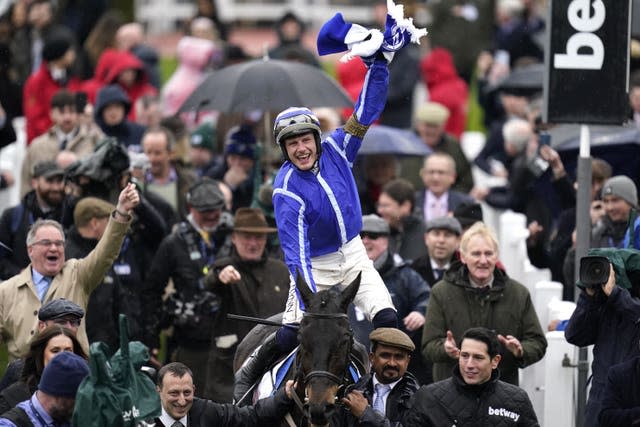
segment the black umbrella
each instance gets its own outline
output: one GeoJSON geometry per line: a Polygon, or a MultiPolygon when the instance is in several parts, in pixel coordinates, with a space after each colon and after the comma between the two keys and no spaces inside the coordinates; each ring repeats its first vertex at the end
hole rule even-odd
{"type": "MultiPolygon", "coordinates": [[[[590,126],[590,152],[592,157],[597,157],[607,161],[612,166],[614,175],[624,174],[633,179],[637,185],[640,184],[640,130],[634,126],[590,126]]],[[[552,145],[558,152],[569,174],[574,175],[576,167],[580,143],[579,126],[568,125],[556,126],[550,130],[552,137],[552,145]]]]}
{"type": "Polygon", "coordinates": [[[350,107],[353,103],[339,85],[319,68],[297,62],[265,59],[258,59],[226,67],[209,74],[180,107],[180,112],[206,110],[215,110],[228,113],[256,110],[271,111],[279,111],[292,106],[321,107],[350,107]]]}
{"type": "Polygon", "coordinates": [[[433,151],[412,131],[381,125],[377,125],[369,128],[362,142],[362,146],[358,152],[359,155],[380,154],[392,154],[408,156],[419,156],[424,157],[433,151]]]}
{"type": "Polygon", "coordinates": [[[487,88],[488,92],[497,91],[502,91],[518,95],[529,97],[543,90],[543,83],[545,68],[544,64],[534,64],[513,69],[505,78],[494,85],[487,88]]]}

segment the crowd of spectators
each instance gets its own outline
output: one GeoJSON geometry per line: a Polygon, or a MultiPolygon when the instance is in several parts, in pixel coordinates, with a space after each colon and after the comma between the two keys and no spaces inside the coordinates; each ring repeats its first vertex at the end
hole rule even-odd
{"type": "MultiPolygon", "coordinates": [[[[51,0],[15,0],[0,17],[0,148],[17,141],[14,118],[24,116],[27,148],[20,170],[20,204],[3,208],[0,223],[0,331],[12,360],[23,360],[18,394],[28,400],[43,375],[44,364],[39,361],[49,342],[65,336],[65,350],[86,358],[87,344],[99,340],[115,349],[118,344],[118,313],[128,314],[131,338],[142,341],[151,351],[152,364],[185,363],[166,372],[168,380],[187,378],[199,395],[222,403],[232,401],[232,355],[251,327],[226,319],[228,312],[266,318],[284,310],[290,279],[279,243],[271,198],[277,165],[263,155],[272,138],[262,130],[264,112],[233,115],[208,111],[180,112],[180,107],[209,71],[251,58],[228,38],[235,31],[218,20],[212,2],[199,2],[198,14],[188,22],[176,49],[178,67],[167,81],[160,81],[159,54],[147,40],[143,26],[98,2],[61,3],[51,0]],[[38,323],[39,308],[62,297],[77,305],[82,314],[75,330],[38,323]]],[[[401,49],[389,65],[388,98],[377,123],[412,133],[432,153],[412,162],[388,152],[361,156],[354,164],[364,224],[360,234],[370,260],[387,287],[397,311],[399,329],[405,334],[388,345],[402,348],[403,371],[410,372],[411,391],[441,379],[440,387],[420,389],[430,409],[441,394],[470,392],[468,358],[483,357],[485,379],[500,393],[514,393],[508,383],[518,385],[518,369],[543,359],[547,344],[527,290],[501,266],[495,233],[482,223],[482,204],[526,215],[528,256],[536,267],[551,269],[552,278],[564,285],[563,299],[575,300],[574,271],[576,186],[555,149],[540,142],[549,126],[541,121],[541,88],[510,87],[505,80],[511,71],[542,64],[545,2],[533,0],[464,1],[443,0],[423,5],[432,19],[426,43],[401,49]],[[486,143],[476,158],[468,159],[459,143],[469,125],[471,104],[482,109],[486,143]],[[505,184],[491,187],[474,181],[473,168],[505,184]],[[467,330],[487,326],[497,337],[484,330],[467,330]]],[[[593,159],[591,247],[640,248],[636,177],[621,176],[605,159],[593,159]]],[[[275,24],[278,43],[269,50],[269,57],[323,66],[318,55],[301,42],[308,23],[289,11],[275,24]]],[[[360,58],[336,65],[336,79],[356,101],[367,69],[360,58]]],[[[367,343],[372,326],[353,306],[349,313],[358,339],[367,343]]],[[[316,110],[331,129],[347,122],[352,110],[316,110]]],[[[637,298],[625,289],[610,290],[605,295],[585,293],[579,299],[586,308],[611,296],[637,298]]],[[[640,123],[639,83],[631,74],[630,125],[640,123]]],[[[572,326],[568,337],[584,346],[603,339],[583,336],[572,326]]],[[[386,6],[376,1],[373,25],[384,26],[386,6]]],[[[15,185],[12,171],[0,171],[0,189],[15,185]]],[[[358,393],[351,395],[352,415],[365,413],[358,393]]],[[[0,394],[0,403],[7,410],[19,402],[11,395],[0,394]]],[[[530,404],[517,396],[533,426],[530,404]]],[[[607,375],[601,371],[594,384],[603,389],[607,375]]],[[[441,416],[413,413],[413,421],[441,416]]],[[[370,358],[382,357],[374,344],[370,358]]],[[[409,15],[419,5],[407,1],[409,15]]],[[[168,383],[159,378],[160,394],[168,383]]],[[[378,391],[367,396],[372,406],[378,391]]]]}

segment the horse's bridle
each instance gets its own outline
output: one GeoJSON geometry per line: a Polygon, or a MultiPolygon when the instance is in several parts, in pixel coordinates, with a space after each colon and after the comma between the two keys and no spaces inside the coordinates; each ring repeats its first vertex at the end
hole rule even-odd
{"type": "MultiPolygon", "coordinates": [[[[322,370],[314,370],[305,375],[303,380],[305,384],[310,380],[314,378],[325,378],[336,384],[340,388],[344,386],[344,379],[330,372],[322,370]]],[[[348,315],[345,313],[317,313],[305,312],[303,316],[304,317],[323,319],[344,319],[348,320],[348,315]]],[[[304,408],[305,406],[298,396],[296,392],[292,393],[293,399],[300,410],[304,412],[304,408]]],[[[350,347],[347,352],[347,359],[349,359],[351,351],[350,347]]]]}

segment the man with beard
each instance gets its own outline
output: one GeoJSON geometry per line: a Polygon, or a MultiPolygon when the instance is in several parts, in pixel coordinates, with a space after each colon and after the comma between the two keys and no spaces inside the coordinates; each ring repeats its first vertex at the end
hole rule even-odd
{"type": "Polygon", "coordinates": [[[73,224],[73,202],[70,196],[65,195],[64,188],[64,171],[51,161],[46,161],[35,165],[31,182],[33,190],[26,194],[20,204],[4,211],[0,220],[0,280],[5,280],[19,273],[30,262],[25,242],[29,228],[37,219],[50,219],[58,221],[65,230],[73,224]]]}
{"type": "Polygon", "coordinates": [[[21,426],[47,427],[52,426],[66,426],[70,424],[74,409],[76,394],[80,384],[85,377],[89,375],[89,368],[87,362],[81,357],[73,353],[64,351],[58,354],[44,368],[37,390],[30,399],[20,403],[14,408],[3,414],[0,420],[0,426],[14,427],[21,426]]]}
{"type": "Polygon", "coordinates": [[[406,370],[415,347],[411,339],[403,332],[394,328],[379,328],[370,333],[371,349],[369,356],[372,372],[361,377],[357,384],[350,390],[342,400],[344,408],[338,415],[341,419],[340,425],[348,426],[363,425],[396,425],[406,414],[409,408],[410,399],[417,390],[419,386],[414,376],[406,370]]]}
{"type": "Polygon", "coordinates": [[[638,202],[637,189],[633,181],[629,177],[622,175],[612,177],[606,181],[602,189],[602,197],[605,214],[592,230],[591,247],[611,247],[640,249],[640,241],[637,211],[638,202]],[[629,230],[633,230],[630,236],[629,230]],[[628,228],[628,224],[633,225],[628,228]]]}

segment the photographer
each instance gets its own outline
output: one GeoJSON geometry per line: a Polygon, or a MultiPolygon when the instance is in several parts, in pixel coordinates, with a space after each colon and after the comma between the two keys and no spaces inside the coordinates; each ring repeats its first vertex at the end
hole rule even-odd
{"type": "Polygon", "coordinates": [[[218,182],[205,177],[199,179],[189,188],[186,198],[189,214],[186,220],[177,224],[171,234],[164,238],[153,260],[145,285],[142,297],[145,304],[144,310],[150,335],[156,337],[155,342],[151,343],[152,353],[156,353],[159,346],[157,337],[161,329],[173,326],[173,338],[176,349],[171,360],[183,362],[192,368],[197,389],[204,392],[208,358],[211,347],[212,328],[219,308],[219,300],[212,292],[205,290],[204,278],[211,271],[217,258],[229,254],[230,244],[226,227],[222,225],[221,216],[223,212],[225,201],[218,182]],[[163,305],[162,298],[169,280],[172,280],[175,291],[163,305]]]}
{"type": "Polygon", "coordinates": [[[565,338],[569,343],[582,347],[593,345],[592,380],[585,415],[585,427],[596,426],[608,370],[612,366],[639,355],[640,351],[637,344],[640,339],[640,329],[637,325],[637,320],[640,316],[640,285],[638,281],[640,270],[640,252],[635,250],[613,249],[590,249],[589,256],[581,259],[580,278],[578,285],[583,291],[579,297],[576,308],[569,321],[565,331],[565,338]],[[600,256],[594,259],[595,254],[600,256]]]}

